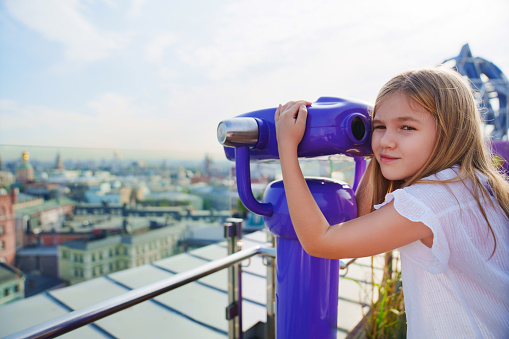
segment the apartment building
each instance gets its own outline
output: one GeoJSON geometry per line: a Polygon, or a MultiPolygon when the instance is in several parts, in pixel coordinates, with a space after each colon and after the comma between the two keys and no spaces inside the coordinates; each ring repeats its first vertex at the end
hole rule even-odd
{"type": "Polygon", "coordinates": [[[100,239],[78,240],[64,243],[59,246],[59,278],[72,284],[98,277],[114,272],[147,264],[171,256],[180,252],[179,241],[184,237],[186,228],[185,223],[178,223],[157,228],[147,228],[131,233],[126,233],[106,236],[100,239]]]}

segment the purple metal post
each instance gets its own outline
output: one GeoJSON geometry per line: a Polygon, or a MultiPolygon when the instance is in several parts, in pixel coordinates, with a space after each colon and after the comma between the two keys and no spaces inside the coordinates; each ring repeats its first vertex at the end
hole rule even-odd
{"type": "MultiPolygon", "coordinates": [[[[290,218],[283,182],[275,181],[268,185],[262,201],[270,201],[273,206],[273,216],[263,218],[267,226],[277,237],[276,286],[276,335],[277,339],[293,338],[316,338],[333,339],[337,337],[337,323],[339,268],[339,259],[324,259],[311,256],[306,253],[298,240],[290,218]]],[[[313,196],[329,223],[335,224],[349,220],[355,217],[357,212],[355,197],[351,188],[329,179],[321,178],[307,178],[306,181],[313,196]]]]}

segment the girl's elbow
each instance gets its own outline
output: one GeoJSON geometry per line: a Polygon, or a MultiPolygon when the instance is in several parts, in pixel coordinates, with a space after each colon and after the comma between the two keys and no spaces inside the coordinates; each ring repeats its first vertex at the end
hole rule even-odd
{"type": "Polygon", "coordinates": [[[344,258],[338,250],[337,248],[331,249],[326,246],[318,244],[302,244],[302,246],[304,250],[308,255],[319,258],[330,259],[340,259],[344,258]]]}
{"type": "Polygon", "coordinates": [[[305,252],[309,255],[314,257],[318,257],[321,258],[320,253],[321,255],[320,249],[312,246],[307,245],[309,246],[302,245],[303,248],[305,252]]]}

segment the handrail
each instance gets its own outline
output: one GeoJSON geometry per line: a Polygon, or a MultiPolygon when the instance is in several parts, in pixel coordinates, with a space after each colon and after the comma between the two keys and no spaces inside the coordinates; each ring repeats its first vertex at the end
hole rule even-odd
{"type": "Polygon", "coordinates": [[[133,290],[121,295],[64,315],[16,333],[9,335],[3,339],[39,338],[52,338],[68,332],[145,301],[199,279],[203,277],[216,272],[256,255],[263,255],[273,257],[277,256],[274,248],[270,247],[255,246],[248,249],[239,251],[231,255],[211,262],[201,266],[162,280],[133,290]]]}
{"type": "MultiPolygon", "coordinates": [[[[228,339],[243,339],[242,322],[242,266],[239,262],[228,267],[228,305],[226,308],[226,318],[228,321],[228,339]]],[[[229,218],[224,225],[224,234],[226,239],[228,255],[231,255],[241,250],[242,244],[241,240],[242,236],[242,228],[243,220],[239,218],[229,218]]]]}

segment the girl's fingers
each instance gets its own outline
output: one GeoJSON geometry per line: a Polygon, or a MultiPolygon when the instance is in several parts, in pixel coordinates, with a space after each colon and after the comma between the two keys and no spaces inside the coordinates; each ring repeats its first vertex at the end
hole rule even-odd
{"type": "Polygon", "coordinates": [[[304,106],[306,113],[305,118],[307,115],[307,111],[306,106],[310,106],[312,103],[308,101],[302,100],[298,101],[290,101],[283,105],[280,104],[278,108],[276,110],[275,116],[275,120],[278,119],[278,120],[283,118],[284,117],[288,116],[296,120],[299,115],[299,111],[301,110],[301,106],[304,106]]]}
{"type": "Polygon", "coordinates": [[[304,120],[304,122],[307,116],[307,112],[308,113],[306,105],[302,104],[299,108],[299,113],[297,117],[295,118],[300,121],[304,120]]]}
{"type": "Polygon", "coordinates": [[[287,111],[293,106],[294,103],[295,102],[291,101],[282,106],[282,112],[286,112],[287,111]]]}
{"type": "Polygon", "coordinates": [[[282,106],[280,103],[276,110],[274,118],[276,122],[279,119],[282,107],[282,106]]]}
{"type": "Polygon", "coordinates": [[[307,115],[308,112],[306,106],[303,104],[302,103],[299,107],[297,112],[294,118],[295,120],[295,124],[299,125],[303,124],[306,125],[307,115]]]}
{"type": "Polygon", "coordinates": [[[303,104],[305,106],[311,105],[311,103],[307,101],[301,100],[300,101],[292,102],[291,108],[296,110],[297,112],[303,104]]]}
{"type": "Polygon", "coordinates": [[[295,110],[295,113],[293,114],[293,118],[296,119],[301,115],[301,112],[305,112],[304,118],[307,117],[307,107],[305,106],[312,104],[307,101],[298,101],[293,105],[292,110],[295,110]]]}

